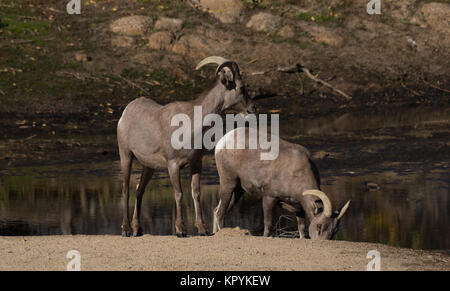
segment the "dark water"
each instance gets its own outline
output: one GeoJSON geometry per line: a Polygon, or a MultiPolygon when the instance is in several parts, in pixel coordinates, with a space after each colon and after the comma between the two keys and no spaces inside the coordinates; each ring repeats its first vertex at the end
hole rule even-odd
{"type": "MultiPolygon", "coordinates": [[[[384,113],[371,116],[342,115],[314,120],[296,120],[296,126],[282,128],[282,134],[292,137],[322,140],[324,136],[359,136],[362,141],[336,144],[322,144],[311,149],[321,171],[322,189],[329,195],[334,207],[341,207],[349,198],[353,201],[342,222],[342,227],[336,238],[341,240],[374,242],[418,249],[450,249],[449,210],[450,206],[448,160],[443,159],[448,148],[448,110],[417,111],[396,114],[384,113]],[[408,150],[397,149],[406,139],[413,149],[407,156],[403,157],[408,150]],[[421,150],[422,146],[436,152],[436,156],[424,158],[421,150]],[[381,189],[368,189],[367,182],[375,182],[381,189]],[[355,163],[346,163],[351,158],[355,163]]],[[[118,162],[107,162],[101,163],[12,168],[0,170],[0,235],[100,234],[120,234],[121,215],[120,200],[120,179],[118,162]]],[[[145,233],[160,235],[169,235],[174,233],[173,225],[175,205],[171,186],[165,171],[156,172],[143,197],[142,224],[145,233]]],[[[227,216],[226,225],[247,228],[258,234],[263,230],[261,202],[246,193],[243,198],[227,216]]],[[[212,228],[212,209],[217,205],[218,177],[212,156],[206,156],[202,181],[202,201],[204,215],[208,228],[212,228]]],[[[195,235],[193,202],[190,196],[190,182],[184,170],[183,187],[184,191],[185,223],[189,234],[195,235]]],[[[132,178],[131,206],[134,202],[135,189],[139,176],[139,166],[136,165],[132,178]]],[[[275,214],[287,214],[278,209],[275,214]]]]}

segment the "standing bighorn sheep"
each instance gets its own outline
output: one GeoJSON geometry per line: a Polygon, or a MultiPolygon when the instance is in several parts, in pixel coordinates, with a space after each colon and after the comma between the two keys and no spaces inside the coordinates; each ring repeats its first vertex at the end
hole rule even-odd
{"type": "MultiPolygon", "coordinates": [[[[214,210],[214,233],[221,229],[224,223],[224,216],[239,199],[245,191],[259,195],[262,199],[264,219],[264,236],[270,236],[272,221],[272,209],[276,202],[280,201],[283,208],[295,213],[297,220],[300,237],[305,237],[305,217],[309,224],[309,236],[313,239],[331,239],[338,229],[340,220],[349,206],[350,200],[338,211],[333,212],[331,202],[325,193],[319,190],[320,181],[317,169],[310,159],[310,152],[302,146],[279,139],[279,155],[273,160],[260,160],[261,148],[252,149],[249,145],[249,135],[257,136],[254,128],[241,127],[227,133],[216,145],[215,158],[220,178],[219,203],[214,210]],[[245,139],[245,146],[242,150],[237,148],[238,139],[245,139]]],[[[279,138],[272,134],[271,138],[279,138]]]]}
{"type": "MultiPolygon", "coordinates": [[[[197,65],[196,70],[210,63],[217,64],[216,75],[216,81],[213,87],[203,93],[196,100],[185,102],[173,102],[163,106],[150,99],[144,98],[139,98],[129,103],[125,109],[118,123],[117,132],[121,168],[123,176],[123,186],[122,190],[123,208],[122,236],[131,236],[131,231],[129,219],[129,182],[133,158],[137,159],[143,166],[141,177],[137,190],[135,208],[132,223],[133,235],[137,236],[143,234],[140,225],[140,213],[143,194],[146,186],[150,180],[155,169],[167,168],[173,188],[176,202],[176,221],[175,226],[177,236],[186,236],[182,215],[182,190],[180,180],[180,169],[189,165],[192,178],[191,186],[196,216],[196,224],[199,234],[207,234],[202,217],[200,202],[200,176],[202,165],[202,157],[205,150],[201,149],[174,149],[171,144],[171,135],[176,128],[171,126],[171,118],[177,114],[184,114],[193,120],[194,112],[194,106],[202,106],[202,118],[211,113],[219,114],[228,108],[232,107],[244,113],[253,112],[255,108],[253,103],[249,98],[237,64],[233,61],[228,60],[221,57],[212,56],[204,59],[197,65]]],[[[192,128],[192,137],[194,136],[192,128]]]]}

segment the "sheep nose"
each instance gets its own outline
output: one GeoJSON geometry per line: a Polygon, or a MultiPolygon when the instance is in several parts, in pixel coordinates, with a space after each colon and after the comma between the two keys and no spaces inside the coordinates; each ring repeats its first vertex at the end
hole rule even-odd
{"type": "Polygon", "coordinates": [[[256,104],[252,102],[248,105],[247,109],[248,113],[255,113],[257,110],[256,104]]]}

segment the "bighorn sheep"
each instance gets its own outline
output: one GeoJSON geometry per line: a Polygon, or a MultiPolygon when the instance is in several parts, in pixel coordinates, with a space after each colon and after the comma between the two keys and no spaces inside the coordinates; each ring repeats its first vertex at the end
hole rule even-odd
{"type": "Polygon", "coordinates": [[[177,236],[186,236],[182,215],[182,190],[180,180],[180,169],[186,166],[190,167],[192,180],[191,184],[196,216],[196,224],[199,234],[207,233],[202,217],[200,202],[200,176],[204,149],[174,149],[171,144],[171,135],[176,128],[171,126],[171,118],[177,114],[184,114],[193,119],[194,111],[194,106],[201,106],[203,116],[212,113],[219,114],[226,109],[232,107],[244,113],[252,113],[255,108],[254,103],[249,98],[237,64],[233,61],[228,60],[221,57],[213,56],[204,59],[196,66],[197,70],[206,65],[212,63],[217,64],[216,74],[216,81],[213,87],[203,93],[196,100],[185,102],[173,102],[163,106],[150,99],[144,98],[138,98],[128,104],[123,113],[118,123],[117,132],[121,168],[123,177],[123,186],[122,190],[123,208],[122,236],[131,236],[131,231],[129,219],[129,188],[130,174],[133,158],[137,159],[143,166],[141,177],[137,190],[135,208],[132,223],[133,235],[137,236],[143,234],[140,225],[140,214],[142,198],[146,186],[150,180],[155,168],[167,168],[173,188],[176,202],[176,221],[175,226],[177,236]]]}
{"type": "MultiPolygon", "coordinates": [[[[261,148],[253,149],[249,147],[249,133],[256,137],[256,129],[241,127],[229,132],[216,143],[215,156],[218,172],[220,177],[219,204],[214,210],[214,233],[222,228],[224,223],[224,216],[239,199],[245,191],[259,195],[262,199],[264,218],[264,236],[270,236],[272,221],[272,209],[276,202],[281,202],[282,207],[296,214],[300,236],[305,238],[305,217],[309,224],[309,236],[313,239],[331,239],[337,231],[341,217],[345,214],[350,202],[349,200],[340,210],[333,213],[331,202],[325,193],[319,190],[320,181],[317,169],[310,159],[310,152],[302,146],[279,139],[279,153],[275,160],[260,160],[261,148]],[[238,149],[236,145],[239,138],[245,138],[245,145],[244,149],[238,149]]],[[[271,134],[271,139],[279,137],[271,134]]]]}

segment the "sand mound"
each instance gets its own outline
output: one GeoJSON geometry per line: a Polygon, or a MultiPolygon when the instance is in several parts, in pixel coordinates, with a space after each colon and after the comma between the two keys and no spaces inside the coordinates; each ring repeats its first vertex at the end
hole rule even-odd
{"type": "Polygon", "coordinates": [[[240,227],[237,227],[233,228],[224,228],[215,234],[215,236],[220,237],[237,237],[241,236],[250,235],[250,231],[246,229],[241,229],[240,227]]]}

